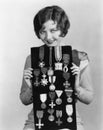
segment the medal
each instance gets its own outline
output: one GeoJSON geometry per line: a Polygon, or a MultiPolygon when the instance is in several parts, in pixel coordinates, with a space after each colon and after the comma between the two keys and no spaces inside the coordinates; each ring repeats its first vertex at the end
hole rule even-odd
{"type": "Polygon", "coordinates": [[[36,127],[37,125],[40,130],[42,126],[45,126],[43,125],[45,124],[41,123],[41,119],[43,118],[43,111],[37,110],[36,115],[38,119],[38,124],[37,122],[36,127]]]}
{"type": "Polygon", "coordinates": [[[44,60],[44,47],[40,47],[39,52],[39,56],[40,62],[39,63],[39,67],[41,67],[41,68],[45,66],[45,64],[43,60],[44,60]]]}
{"type": "Polygon", "coordinates": [[[52,103],[48,105],[51,106],[52,109],[55,105],[56,106],[53,102],[53,101],[50,102],[52,103]]]}
{"type": "Polygon", "coordinates": [[[41,84],[44,86],[46,86],[48,82],[46,78],[46,76],[47,68],[43,67],[45,68],[41,68],[41,72],[43,73],[42,77],[44,78],[42,79],[41,80],[41,84]]]}
{"type": "Polygon", "coordinates": [[[51,84],[49,87],[50,90],[53,91],[55,90],[55,86],[54,83],[56,80],[56,76],[49,76],[49,81],[51,84]]]}
{"type": "Polygon", "coordinates": [[[62,58],[62,47],[57,45],[56,47],[55,45],[55,58],[57,62],[60,62],[62,58]]]}
{"type": "Polygon", "coordinates": [[[49,92],[49,96],[51,100],[55,100],[54,99],[56,95],[55,94],[55,92],[49,92]]]}
{"type": "Polygon", "coordinates": [[[42,103],[41,106],[42,109],[45,109],[46,108],[46,104],[45,103],[47,99],[47,94],[40,94],[40,99],[42,103]]]}
{"type": "Polygon", "coordinates": [[[63,87],[64,85],[66,89],[67,88],[71,85],[70,84],[68,81],[70,77],[70,73],[65,73],[64,71],[63,76],[66,81],[63,83],[63,87]]]}
{"type": "Polygon", "coordinates": [[[55,58],[57,62],[56,64],[55,62],[55,70],[62,70],[62,63],[60,63],[60,62],[62,58],[62,49],[61,51],[62,47],[60,46],[56,46],[55,49],[55,58]]]}
{"type": "Polygon", "coordinates": [[[63,91],[61,90],[57,90],[55,91],[56,93],[58,98],[56,100],[56,104],[59,105],[62,103],[62,99],[59,97],[62,95],[63,91]]]}
{"type": "Polygon", "coordinates": [[[48,117],[49,121],[54,121],[54,119],[55,119],[53,115],[51,115],[48,117]]]}
{"type": "Polygon", "coordinates": [[[39,86],[40,84],[39,80],[40,70],[39,69],[35,69],[34,72],[35,79],[34,86],[39,86]]]}
{"type": "Polygon", "coordinates": [[[56,116],[57,118],[61,118],[62,116],[62,110],[56,110],[56,116]]]}
{"type": "Polygon", "coordinates": [[[55,117],[53,116],[54,110],[55,109],[49,109],[48,112],[50,114],[48,118],[49,121],[54,121],[55,117]]]}
{"type": "Polygon", "coordinates": [[[71,115],[72,117],[73,111],[73,106],[71,105],[66,105],[66,112],[68,116],[67,120],[70,124],[71,123],[73,119],[72,119],[71,115]]]}
{"type": "Polygon", "coordinates": [[[72,102],[72,98],[71,98],[73,91],[70,87],[69,89],[65,89],[66,96],[68,97],[67,100],[68,103],[71,103],[72,102]]]}
{"type": "Polygon", "coordinates": [[[49,77],[53,76],[54,72],[52,68],[50,67],[48,71],[48,76],[51,76],[49,77]]]}
{"type": "Polygon", "coordinates": [[[55,64],[55,70],[62,70],[62,63],[58,62],[56,63],[55,64]]]}
{"type": "Polygon", "coordinates": [[[56,122],[58,125],[59,126],[63,123],[60,119],[59,117],[58,120],[56,122]]]}
{"type": "Polygon", "coordinates": [[[64,65],[63,70],[64,72],[68,72],[68,65],[70,61],[70,55],[68,54],[63,54],[63,61],[64,65]]]}
{"type": "Polygon", "coordinates": [[[62,123],[62,121],[60,119],[62,116],[62,110],[56,110],[56,116],[58,119],[56,122],[58,125],[59,127],[62,123]]]}

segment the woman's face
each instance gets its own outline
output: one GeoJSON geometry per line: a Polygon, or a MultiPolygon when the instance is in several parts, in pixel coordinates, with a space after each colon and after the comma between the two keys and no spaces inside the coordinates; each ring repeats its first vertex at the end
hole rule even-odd
{"type": "Polygon", "coordinates": [[[57,27],[57,22],[55,22],[52,20],[48,20],[48,21],[44,23],[42,29],[41,29],[39,34],[40,36],[40,38],[46,45],[51,46],[55,46],[61,41],[61,37],[60,34],[61,36],[61,32],[57,27]]]}

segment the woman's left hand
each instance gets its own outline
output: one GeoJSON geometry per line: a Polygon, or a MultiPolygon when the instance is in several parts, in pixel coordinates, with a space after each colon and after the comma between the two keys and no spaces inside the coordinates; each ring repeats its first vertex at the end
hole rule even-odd
{"type": "Polygon", "coordinates": [[[79,83],[80,73],[80,66],[79,68],[76,64],[72,63],[73,66],[71,67],[71,71],[74,76],[75,74],[75,89],[79,87],[79,83]]]}

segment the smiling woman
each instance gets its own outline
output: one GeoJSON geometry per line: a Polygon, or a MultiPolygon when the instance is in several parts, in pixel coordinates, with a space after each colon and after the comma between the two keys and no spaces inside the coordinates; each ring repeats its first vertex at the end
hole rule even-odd
{"type": "Polygon", "coordinates": [[[40,35],[40,39],[46,44],[50,46],[50,45],[53,46],[57,44],[55,43],[60,43],[57,41],[60,41],[61,37],[60,38],[61,32],[62,31],[57,28],[57,22],[54,22],[53,20],[49,20],[43,24],[43,28],[40,30],[40,34],[38,35],[40,35]]]}
{"type": "Polygon", "coordinates": [[[62,40],[67,34],[70,24],[69,20],[66,14],[63,9],[57,6],[50,6],[42,9],[38,12],[34,18],[34,29],[37,37],[43,41],[44,45],[35,48],[35,47],[31,49],[31,56],[27,57],[24,70],[22,86],[20,96],[22,102],[26,105],[33,103],[34,105],[33,109],[29,115],[25,125],[24,130],[28,130],[32,128],[32,130],[44,128],[41,130],[45,130],[46,128],[42,122],[42,117],[43,119],[47,116],[46,121],[47,119],[48,124],[47,128],[51,130],[54,129],[56,130],[60,128],[64,129],[77,130],[84,130],[83,123],[77,111],[75,111],[75,106],[76,100],[78,100],[85,104],[90,104],[93,99],[93,90],[91,82],[88,56],[85,52],[81,52],[76,50],[72,50],[72,46],[63,46],[62,40]],[[48,92],[46,91],[37,95],[44,87],[48,88],[48,92]],[[49,122],[55,122],[54,126],[48,126],[49,122]],[[33,90],[37,88],[41,89],[37,93],[33,90]],[[43,116],[44,111],[47,111],[47,114],[43,116]],[[49,101],[47,103],[46,101],[49,97],[49,101]],[[38,102],[34,102],[36,98],[38,102]],[[39,109],[37,109],[38,105],[39,103],[39,109]],[[64,124],[60,126],[61,122],[64,124]],[[58,120],[56,122],[55,118],[58,120]]]}

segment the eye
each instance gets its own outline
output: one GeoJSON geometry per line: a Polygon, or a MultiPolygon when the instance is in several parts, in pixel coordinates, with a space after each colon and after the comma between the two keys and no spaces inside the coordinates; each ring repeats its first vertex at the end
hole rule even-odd
{"type": "Polygon", "coordinates": [[[42,30],[38,33],[43,34],[45,34],[45,32],[46,31],[42,30]]]}
{"type": "Polygon", "coordinates": [[[52,29],[51,32],[54,33],[59,30],[55,29],[52,29]]]}

